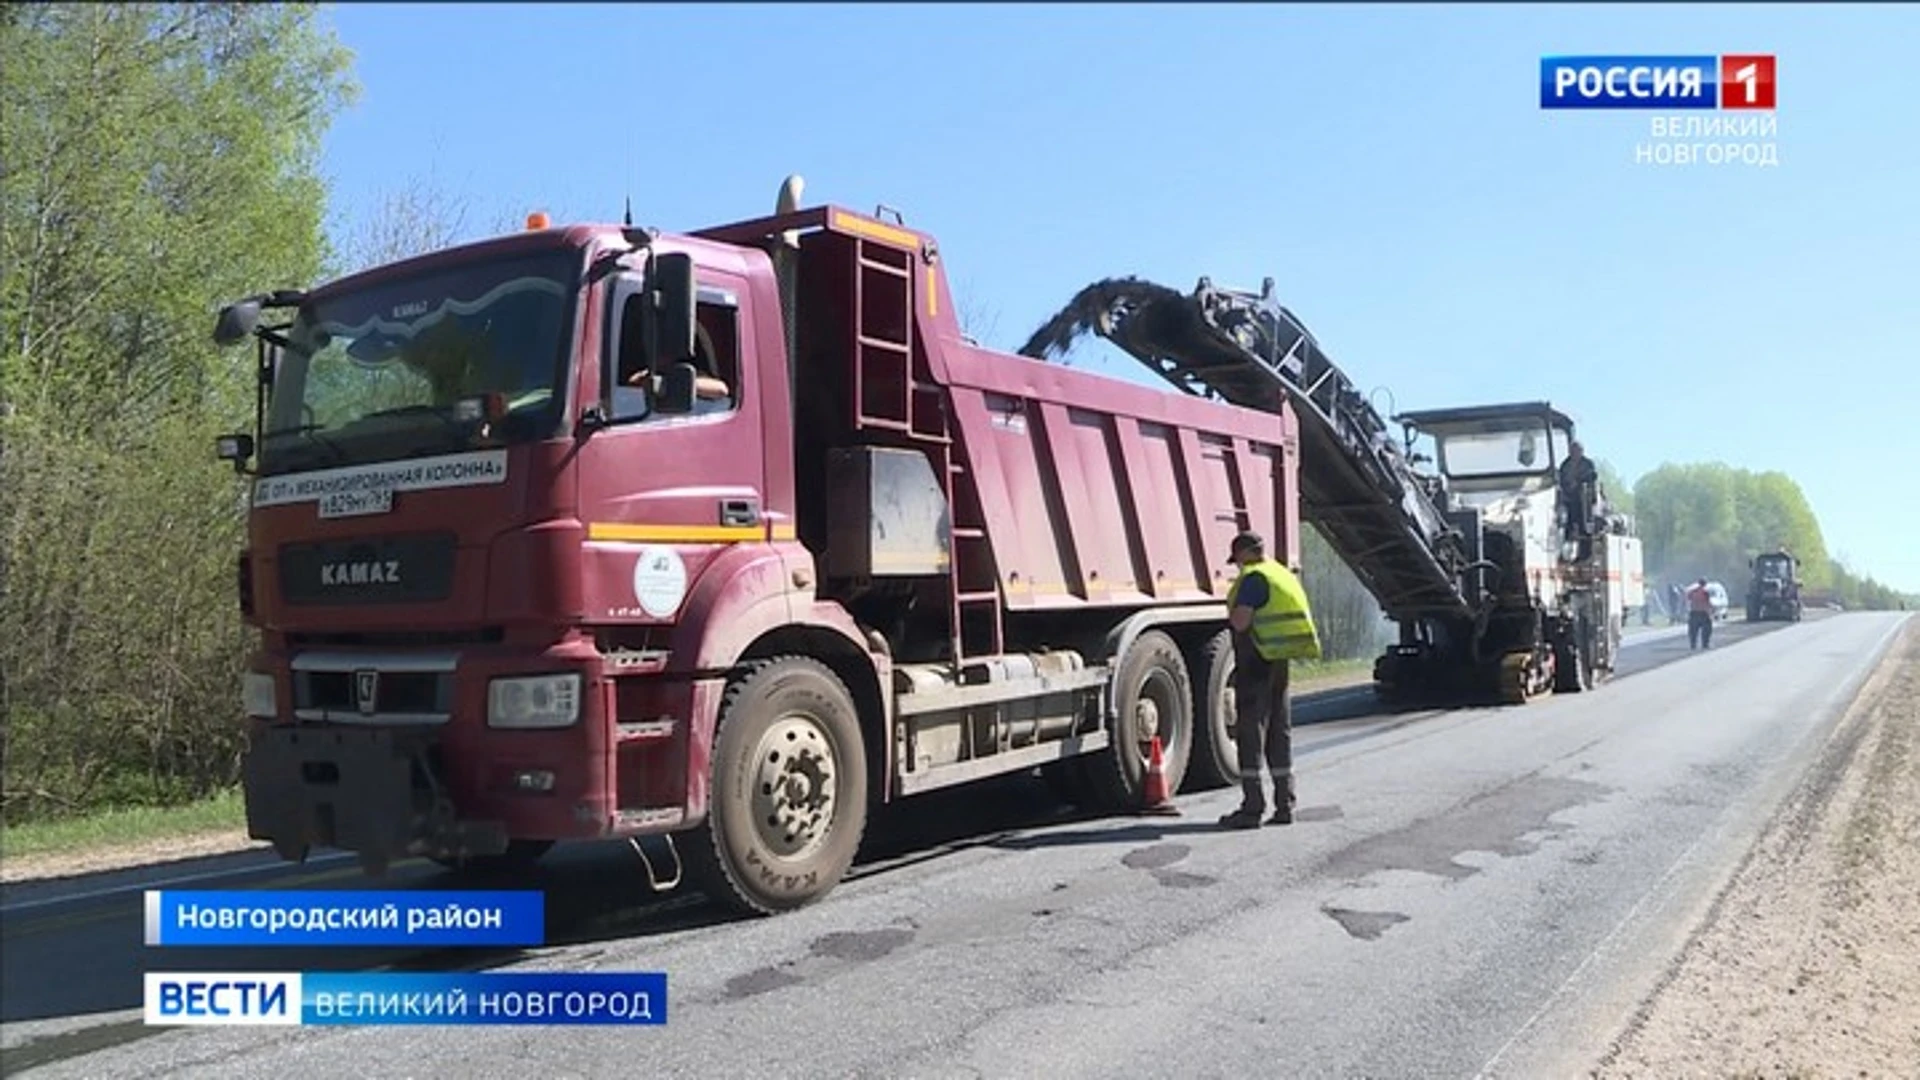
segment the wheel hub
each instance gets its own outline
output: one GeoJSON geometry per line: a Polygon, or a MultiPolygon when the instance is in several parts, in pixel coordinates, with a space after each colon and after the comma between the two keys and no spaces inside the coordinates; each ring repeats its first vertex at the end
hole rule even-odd
{"type": "Polygon", "coordinates": [[[763,843],[775,854],[784,858],[800,858],[823,841],[833,814],[836,789],[833,747],[821,726],[811,716],[789,715],[773,722],[759,741],[756,757],[758,763],[753,798],[753,823],[763,843]]]}
{"type": "Polygon", "coordinates": [[[1135,729],[1139,741],[1145,743],[1160,733],[1160,711],[1156,702],[1143,694],[1135,705],[1135,729]]]}

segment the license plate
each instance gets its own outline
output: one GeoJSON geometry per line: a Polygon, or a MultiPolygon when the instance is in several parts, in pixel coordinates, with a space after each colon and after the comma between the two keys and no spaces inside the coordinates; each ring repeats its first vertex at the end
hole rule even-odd
{"type": "Polygon", "coordinates": [[[319,502],[319,518],[324,519],[344,518],[388,513],[392,508],[393,494],[392,488],[332,493],[322,497],[319,502]]]}

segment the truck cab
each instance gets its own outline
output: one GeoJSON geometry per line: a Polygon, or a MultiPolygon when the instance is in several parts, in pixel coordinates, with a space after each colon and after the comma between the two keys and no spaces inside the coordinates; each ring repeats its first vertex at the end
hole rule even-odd
{"type": "MultiPolygon", "coordinates": [[[[688,782],[687,760],[701,736],[690,723],[721,685],[697,674],[754,627],[811,618],[810,559],[794,540],[788,377],[770,264],[760,251],[610,227],[540,228],[375,269],[308,292],[255,297],[222,311],[218,341],[259,341],[260,407],[248,547],[239,564],[243,613],[263,633],[243,687],[252,733],[246,765],[250,832],[295,859],[312,844],[351,848],[376,872],[394,857],[523,862],[556,841],[671,826],[701,812],[706,792],[688,782]],[[675,670],[670,678],[622,681],[616,706],[614,675],[675,670]]],[[[256,448],[251,436],[221,439],[221,454],[244,469],[256,448]]],[[[842,616],[847,650],[865,653],[865,643],[842,616]]]]}
{"type": "MultiPolygon", "coordinates": [[[[1431,439],[1433,461],[1447,493],[1448,518],[1465,539],[1471,567],[1466,571],[1467,590],[1486,606],[1484,624],[1441,636],[1456,640],[1474,635],[1473,653],[1500,659],[1500,687],[1510,700],[1522,699],[1548,686],[1569,692],[1589,689],[1614,669],[1629,610],[1645,603],[1640,542],[1628,517],[1608,512],[1591,459],[1571,457],[1576,440],[1574,420],[1546,402],[1521,402],[1408,412],[1399,415],[1410,456],[1416,439],[1431,439]]],[[[1376,667],[1376,679],[1392,682],[1399,652],[1376,667]]]]}

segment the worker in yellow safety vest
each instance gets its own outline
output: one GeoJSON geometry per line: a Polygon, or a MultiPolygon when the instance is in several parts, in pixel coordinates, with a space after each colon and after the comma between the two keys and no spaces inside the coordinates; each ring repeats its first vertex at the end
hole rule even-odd
{"type": "Polygon", "coordinates": [[[1292,660],[1319,658],[1322,649],[1303,586],[1290,568],[1266,556],[1264,539],[1255,532],[1241,532],[1232,542],[1230,561],[1241,569],[1230,592],[1229,619],[1235,651],[1235,738],[1243,792],[1242,806],[1219,819],[1222,826],[1243,829],[1259,827],[1265,807],[1260,770],[1263,757],[1274,786],[1274,812],[1267,824],[1291,825],[1296,798],[1293,776],[1289,671],[1292,660]]]}

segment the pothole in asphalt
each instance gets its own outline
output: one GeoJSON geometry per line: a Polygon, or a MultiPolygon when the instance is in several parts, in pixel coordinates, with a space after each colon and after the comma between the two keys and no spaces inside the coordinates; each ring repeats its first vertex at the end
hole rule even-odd
{"type": "Polygon", "coordinates": [[[1341,908],[1323,907],[1322,912],[1331,917],[1351,936],[1360,940],[1374,941],[1394,925],[1409,921],[1409,916],[1394,912],[1367,912],[1341,908]]]}
{"type": "Polygon", "coordinates": [[[1190,873],[1176,870],[1155,870],[1153,875],[1157,882],[1163,886],[1174,888],[1199,888],[1217,884],[1219,879],[1207,875],[1190,873]]]}
{"type": "Polygon", "coordinates": [[[913,931],[901,928],[882,928],[868,931],[829,933],[815,940],[809,948],[813,955],[846,961],[857,962],[877,960],[889,954],[912,939],[913,931]]]}
{"type": "Polygon", "coordinates": [[[1190,848],[1186,845],[1174,843],[1160,843],[1128,852],[1121,860],[1122,864],[1132,869],[1156,870],[1169,866],[1186,858],[1190,853],[1190,848]]]}
{"type": "Polygon", "coordinates": [[[1572,827],[1551,821],[1552,816],[1569,808],[1599,801],[1614,789],[1587,781],[1532,775],[1483,794],[1409,826],[1362,840],[1333,855],[1327,866],[1329,875],[1354,881],[1383,870],[1411,870],[1459,881],[1480,871],[1458,860],[1465,852],[1490,852],[1505,858],[1534,853],[1540,843],[1529,834],[1559,835],[1572,827]]]}
{"type": "Polygon", "coordinates": [[[723,995],[726,1000],[736,1000],[796,985],[804,981],[798,976],[778,968],[764,967],[733,978],[726,985],[723,995]]]}

